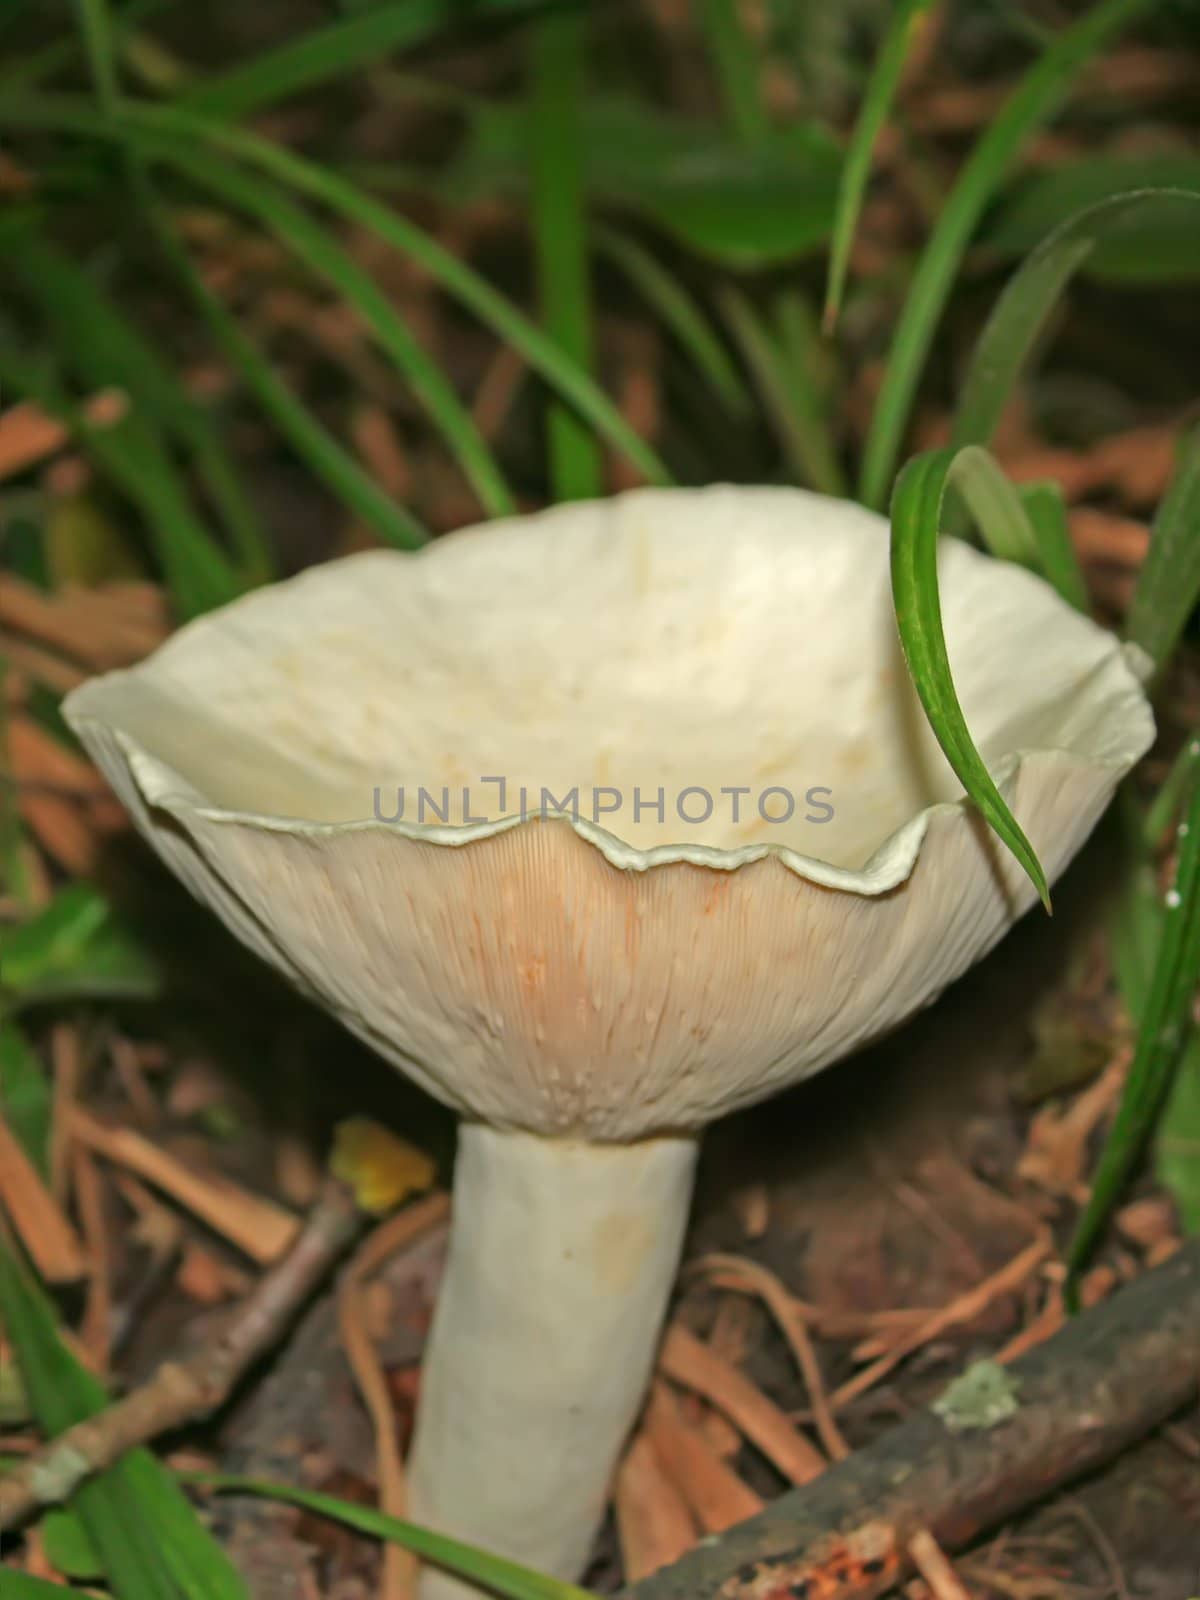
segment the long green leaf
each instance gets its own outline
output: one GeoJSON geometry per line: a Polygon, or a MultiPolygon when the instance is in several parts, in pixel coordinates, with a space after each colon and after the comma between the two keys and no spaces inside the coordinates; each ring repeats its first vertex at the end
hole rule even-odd
{"type": "Polygon", "coordinates": [[[1200,194],[1184,190],[1140,190],[1116,193],[1067,219],[1040,243],[1011,278],[996,303],[976,343],[955,413],[952,440],[956,445],[988,443],[1043,327],[1069,280],[1113,231],[1150,212],[1178,208],[1193,215],[1200,250],[1200,194]]]}
{"type": "Polygon", "coordinates": [[[950,764],[977,808],[1028,874],[1047,910],[1051,909],[1046,876],[1034,850],[996,786],[973,741],[954,687],[942,621],[938,586],[937,549],[947,492],[953,483],[961,490],[978,473],[978,451],[966,455],[949,448],[918,455],[906,465],[898,478],[891,505],[893,598],[900,636],[909,671],[932,728],[950,764]]]}
{"type": "Polygon", "coordinates": [[[384,1513],[325,1494],[252,1478],[221,1474],[189,1474],[188,1480],[225,1491],[250,1494],[294,1505],[326,1517],[373,1537],[398,1545],[464,1579],[477,1583],[505,1600],[597,1600],[591,1592],[384,1513]]]}
{"type": "Polygon", "coordinates": [[[390,0],[319,28],[308,29],[277,48],[190,88],[181,98],[181,104],[220,119],[233,120],[378,61],[394,50],[409,48],[454,22],[516,20],[538,8],[538,0],[475,0],[468,9],[458,0],[390,0]]]}
{"type": "MultiPolygon", "coordinates": [[[[119,1600],[245,1600],[249,1600],[241,1579],[199,1521],[168,1471],[146,1450],[134,1450],[103,1473],[82,1484],[70,1497],[119,1600]]],[[[52,1310],[40,1287],[7,1247],[0,1243],[0,1316],[18,1361],[29,1401],[40,1425],[51,1438],[104,1408],[108,1398],[99,1382],[79,1364],[59,1337],[52,1310]]]]}
{"type": "MultiPolygon", "coordinates": [[[[588,193],[592,204],[631,214],[668,233],[686,249],[733,271],[787,265],[822,246],[832,228],[842,153],[831,134],[815,119],[772,129],[754,145],[738,144],[710,121],[674,114],[626,95],[596,91],[578,108],[585,136],[588,193]]],[[[526,107],[522,101],[503,101],[472,113],[461,149],[433,178],[408,170],[409,183],[431,188],[443,201],[465,201],[491,195],[524,196],[528,179],[526,107]]]]}
{"type": "Polygon", "coordinates": [[[1127,623],[1128,637],[1145,649],[1160,668],[1168,661],[1200,596],[1200,426],[1196,427],[1184,444],[1174,477],[1159,507],[1152,529],[1148,553],[1140,571],[1127,623]]]}
{"type": "Polygon", "coordinates": [[[915,29],[932,0],[898,0],[888,23],[884,39],[874,63],[841,172],[829,260],[823,322],[826,333],[836,326],[846,282],[853,240],[869,176],[873,152],[894,99],[915,29]]]}
{"type": "MultiPolygon", "coordinates": [[[[584,371],[592,366],[593,343],[584,180],[584,153],[580,109],[585,93],[587,32],[585,16],[552,13],[534,23],[531,33],[530,137],[533,178],[533,229],[544,326],[563,351],[584,371]]],[[[601,458],[591,431],[575,411],[554,400],[547,419],[550,478],[555,501],[591,498],[601,493],[601,458]]]]}
{"type": "Polygon", "coordinates": [[[1118,31],[1154,2],[1150,0],[1101,0],[1078,21],[1064,30],[1031,69],[976,143],[945,204],[913,278],[886,360],[884,381],[877,400],[863,457],[860,498],[874,508],[884,505],[920,375],[943,308],[979,218],[1024,142],[1055,112],[1077,72],[1118,31]]]}
{"type": "Polygon", "coordinates": [[[670,474],[655,452],[641,440],[606,394],[538,328],[488,282],[415,225],[332,172],[258,136],[170,108],[125,104],[115,131],[76,97],[41,95],[0,101],[0,125],[34,126],[75,132],[101,140],[124,139],[169,164],[184,158],[200,144],[246,160],[292,188],[362,226],[424,267],[441,286],[507,342],[651,483],[670,483],[670,474]]]}
{"type": "Polygon", "coordinates": [[[1092,1183],[1091,1193],[1067,1255],[1071,1283],[1086,1261],[1133,1164],[1155,1124],[1189,1044],[1192,1005],[1200,976],[1200,788],[1196,789],[1178,833],[1178,851],[1174,880],[1163,902],[1162,928],[1140,1022],[1134,1055],[1118,1112],[1092,1183]]]}
{"type": "Polygon", "coordinates": [[[273,564],[262,529],[210,417],[190,397],[138,328],[94,284],[90,276],[37,232],[25,228],[18,236],[8,264],[59,336],[62,352],[89,385],[117,384],[128,392],[144,427],[166,431],[190,452],[198,475],[222,518],[247,577],[256,582],[270,577],[273,564]]]}

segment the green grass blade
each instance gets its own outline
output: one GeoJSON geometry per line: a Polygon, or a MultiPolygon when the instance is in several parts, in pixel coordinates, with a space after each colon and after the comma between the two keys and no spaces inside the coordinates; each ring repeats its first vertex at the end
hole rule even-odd
{"type": "MultiPolygon", "coordinates": [[[[583,139],[580,114],[586,86],[586,15],[551,13],[534,23],[530,33],[531,90],[529,100],[533,193],[532,223],[544,327],[562,350],[585,372],[592,367],[593,337],[590,296],[583,139]]],[[[547,441],[553,499],[559,501],[597,497],[602,489],[602,460],[591,430],[572,408],[552,399],[547,420],[547,441]]]]}
{"type": "Polygon", "coordinates": [[[1147,651],[1160,669],[1168,661],[1200,596],[1200,425],[1186,439],[1171,483],[1154,519],[1148,553],[1141,569],[1127,621],[1127,637],[1147,651]]]}
{"type": "Polygon", "coordinates": [[[1176,1199],[1185,1231],[1190,1234],[1200,1233],[1200,1036],[1193,1025],[1189,1042],[1183,1054],[1157,1130],[1155,1161],[1156,1175],[1176,1199]]]}
{"type": "Polygon", "coordinates": [[[1189,806],[1193,792],[1200,783],[1200,737],[1191,736],[1181,749],[1147,813],[1144,828],[1144,842],[1150,850],[1157,849],[1169,828],[1173,826],[1181,811],[1189,806]]]}
{"type": "Polygon", "coordinates": [[[1037,549],[1038,568],[1064,599],[1079,611],[1088,614],[1090,607],[1087,586],[1070,534],[1065,501],[1061,490],[1056,483],[1036,483],[1023,486],[1018,493],[1033,530],[1037,549]]]}
{"type": "Polygon", "coordinates": [[[720,292],[721,309],[752,373],[792,469],[801,482],[825,493],[836,495],[845,492],[842,476],[825,417],[822,401],[812,385],[811,372],[786,360],[781,352],[781,340],[743,291],[730,287],[720,292]]]}
{"type": "Polygon", "coordinates": [[[1108,236],[1140,215],[1166,206],[1195,211],[1200,246],[1200,192],[1158,189],[1119,192],[1065,220],[1030,254],[1005,287],[979,336],[955,413],[952,441],[957,445],[989,442],[1033,347],[1064,287],[1108,236]]]}
{"type": "MultiPolygon", "coordinates": [[[[78,60],[84,45],[83,29],[72,29],[40,49],[25,53],[5,65],[0,73],[0,94],[23,92],[35,88],[78,60]]],[[[118,44],[142,22],[173,5],[177,0],[131,0],[111,24],[118,44]]]]}
{"type": "Polygon", "coordinates": [[[591,1592],[447,1537],[358,1504],[321,1493],[246,1477],[220,1474],[189,1474],[187,1480],[226,1491],[250,1494],[288,1503],[334,1520],[371,1537],[394,1543],[466,1580],[477,1583],[505,1600],[597,1600],[591,1592]]]}
{"type": "Polygon", "coordinates": [[[754,406],[732,358],[700,306],[679,280],[633,237],[617,228],[601,224],[592,229],[597,247],[621,270],[669,332],[726,409],[738,417],[749,417],[754,406]]]}
{"type": "Polygon", "coordinates": [[[851,250],[869,176],[873,152],[893,102],[916,26],[932,0],[898,0],[870,75],[863,101],[842,166],[831,243],[823,317],[824,330],[830,334],[836,326],[848,273],[851,250]]]}
{"type": "Polygon", "coordinates": [[[238,479],[236,471],[209,416],[189,396],[146,338],[94,284],[90,276],[37,232],[23,228],[7,264],[57,332],[62,352],[89,385],[115,384],[127,391],[144,423],[168,434],[190,453],[197,475],[219,513],[248,580],[264,581],[272,575],[273,563],[261,525],[238,479]]]}
{"type": "Polygon", "coordinates": [[[415,393],[490,516],[513,514],[517,505],[477,425],[433,359],[422,349],[377,283],[359,267],[328,230],[317,223],[273,185],[200,152],[174,151],[170,161],[198,184],[254,217],[271,235],[286,244],[309,269],[330,283],[344,300],[352,305],[415,393]]]}
{"type": "Polygon", "coordinates": [[[76,436],[87,453],[141,511],[166,582],[181,616],[191,617],[230,601],[242,588],[237,576],[190,508],[182,486],[146,420],[133,411],[111,427],[95,427],[37,366],[5,347],[0,347],[0,378],[16,392],[34,400],[76,436]]]}
{"type": "Polygon", "coordinates": [[[106,0],[76,0],[89,68],[98,105],[103,113],[112,116],[117,109],[120,97],[115,45],[106,0]]]}
{"type": "MultiPolygon", "coordinates": [[[[206,1532],[169,1473],[146,1450],[136,1450],[78,1488],[71,1499],[118,1600],[190,1600],[202,1594],[206,1600],[249,1600],[244,1584],[214,1540],[206,1532]]],[[[101,1384],[80,1365],[59,1337],[52,1309],[39,1285],[7,1247],[0,1242],[0,1315],[19,1365],[29,1403],[41,1427],[51,1438],[104,1408],[108,1399],[101,1384]]]]}
{"type": "Polygon", "coordinates": [[[147,210],[161,244],[219,344],[277,427],[311,472],[352,512],[389,544],[400,549],[418,548],[428,540],[427,532],[408,510],[391,499],[294,394],[241,329],[234,317],[203,282],[161,207],[151,200],[147,210]]]}
{"type": "Polygon", "coordinates": [[[769,130],[769,124],[760,86],[761,63],[758,50],[743,25],[736,0],[700,0],[700,17],[706,37],[709,54],[717,76],[727,125],[738,142],[751,146],[762,143],[769,130]]]}
{"type": "Polygon", "coordinates": [[[1023,144],[1052,116],[1079,70],[1119,30],[1152,4],[1152,0],[1100,0],[1077,22],[1064,29],[1031,68],[977,142],[960,173],[920,259],[886,359],[884,380],[876,404],[862,462],[860,498],[875,509],[884,506],[917,385],[942,311],[979,218],[1023,144]]]}
{"type": "MultiPolygon", "coordinates": [[[[309,29],[279,47],[189,89],[181,98],[181,103],[219,119],[233,120],[383,59],[390,52],[414,46],[451,23],[464,20],[464,7],[456,0],[391,0],[318,28],[309,29]]],[[[533,0],[485,0],[473,7],[470,21],[516,19],[534,9],[533,0]]]]}
{"type": "Polygon", "coordinates": [[[12,766],[9,756],[9,710],[6,690],[9,667],[7,658],[0,653],[0,892],[10,896],[22,907],[29,905],[31,886],[26,862],[23,824],[15,788],[11,781],[12,766]]]}
{"type": "Polygon", "coordinates": [[[53,1113],[53,1091],[46,1072],[23,1032],[13,1023],[0,1016],[0,1113],[37,1169],[45,1176],[49,1176],[49,1152],[53,1113]]]}
{"type": "Polygon", "coordinates": [[[12,1571],[5,1574],[3,1582],[5,1600],[63,1600],[68,1591],[60,1585],[16,1571],[12,1571]]]}
{"type": "Polygon", "coordinates": [[[994,458],[979,445],[958,446],[952,477],[957,491],[993,555],[1024,566],[1044,576],[1068,602],[1086,613],[1088,606],[1086,587],[1069,535],[1065,505],[1058,487],[1052,484],[1029,485],[1019,489],[1012,484],[994,458]]]}
{"type": "Polygon", "coordinates": [[[540,329],[481,276],[412,223],[334,173],[254,134],[169,108],[126,103],[122,108],[120,129],[115,131],[76,97],[40,95],[0,101],[0,124],[41,127],[75,132],[101,139],[123,138],[168,164],[201,144],[244,159],[296,191],[322,203],[341,216],[359,224],[420,265],[455,298],[517,352],[651,483],[669,484],[672,477],[658,456],[638,435],[605,393],[540,329]]]}
{"type": "Polygon", "coordinates": [[[971,737],[954,686],[942,622],[937,573],[937,550],[947,492],[953,484],[969,501],[986,499],[974,490],[973,481],[978,475],[977,452],[962,460],[963,453],[946,448],[917,456],[906,465],[898,478],[891,505],[893,597],[900,636],[909,671],[937,740],[971,800],[1027,873],[1049,912],[1050,898],[1046,877],[1036,854],[991,777],[971,737]]]}
{"type": "Polygon", "coordinates": [[[1188,1046],[1193,998],[1200,979],[1200,788],[1196,789],[1178,831],[1178,851],[1174,881],[1163,902],[1162,928],[1139,1026],[1134,1055],[1118,1112],[1093,1180],[1090,1198],[1078,1225],[1068,1253],[1069,1283],[1073,1283],[1088,1257],[1131,1168],[1152,1131],[1188,1046]]]}
{"type": "Polygon", "coordinates": [[[11,927],[0,927],[0,995],[15,1005],[72,999],[151,999],[160,991],[162,974],[154,955],[133,933],[97,888],[82,881],[64,885],[46,907],[26,921],[11,927]]]}

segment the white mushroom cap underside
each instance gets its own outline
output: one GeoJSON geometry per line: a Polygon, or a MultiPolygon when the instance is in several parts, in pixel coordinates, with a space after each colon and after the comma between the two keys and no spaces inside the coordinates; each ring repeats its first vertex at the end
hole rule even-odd
{"type": "MultiPolygon", "coordinates": [[[[67,713],[145,832],[181,878],[247,942],[442,1100],[498,1125],[615,1140],[700,1124],[816,1071],[925,1004],[991,946],[1035,898],[1021,871],[962,798],[906,678],[890,603],[887,523],[858,507],[795,490],[642,491],[460,532],[413,556],[374,552],[310,570],[187,626],[141,666],[96,680],[71,697],[67,713]],[[536,817],[543,785],[557,800],[579,789],[575,814],[536,817]]],[[[1153,720],[1132,665],[1117,643],[1027,572],[946,540],[940,554],[943,619],[960,699],[982,755],[1053,879],[1085,840],[1119,780],[1153,739],[1153,720]]]]}

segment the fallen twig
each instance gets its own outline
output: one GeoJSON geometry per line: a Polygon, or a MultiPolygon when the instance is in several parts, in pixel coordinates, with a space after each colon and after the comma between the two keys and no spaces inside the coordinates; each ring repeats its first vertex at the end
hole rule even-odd
{"type": "Polygon", "coordinates": [[[59,1436],[21,1466],[0,1477],[0,1531],[14,1525],[43,1506],[64,1501],[82,1481],[105,1468],[130,1449],[220,1408],[245,1370],[276,1342],[306,1299],[355,1236],[363,1219],[347,1191],[332,1182],[305,1222],[288,1254],[261,1278],[241,1306],[234,1311],[215,1340],[186,1360],[164,1363],[145,1385],[59,1436]]]}
{"type": "Polygon", "coordinates": [[[830,1399],[835,1412],[870,1389],[907,1356],[940,1336],[952,1327],[972,1321],[998,1297],[1019,1288],[1052,1250],[1052,1240],[1046,1235],[1036,1240],[997,1272],[932,1315],[927,1322],[912,1329],[875,1362],[842,1385],[830,1399]]]}
{"type": "Polygon", "coordinates": [[[823,1473],[828,1465],[821,1453],[794,1427],[776,1405],[758,1390],[749,1380],[681,1324],[676,1322],[668,1330],[659,1353],[659,1371],[675,1382],[694,1391],[724,1412],[753,1444],[793,1483],[806,1483],[823,1473]]]}
{"type": "Polygon", "coordinates": [[[77,1104],[71,1107],[70,1132],[86,1147],[154,1184],[261,1265],[270,1265],[284,1256],[296,1239],[301,1225],[296,1217],[268,1199],[216,1175],[196,1173],[153,1142],[129,1127],[108,1125],[77,1104]]]}
{"type": "Polygon", "coordinates": [[[1017,1404],[1014,1414],[996,1425],[952,1431],[934,1410],[923,1411],[830,1469],[815,1483],[788,1491],[764,1511],[626,1592],[626,1600],[831,1600],[875,1600],[914,1568],[908,1541],[924,1529],[946,1550],[960,1549],[981,1533],[1056,1488],[1111,1459],[1186,1403],[1200,1389],[1200,1240],[1192,1240],[1163,1265],[1139,1278],[1009,1368],[1017,1404]]]}

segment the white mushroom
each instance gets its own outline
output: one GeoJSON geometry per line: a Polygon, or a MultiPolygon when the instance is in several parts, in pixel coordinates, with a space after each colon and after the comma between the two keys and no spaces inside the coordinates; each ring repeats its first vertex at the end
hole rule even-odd
{"type": "MultiPolygon", "coordinates": [[[[643,1395],[684,1234],[699,1132],[709,1121],[805,1078],[923,1006],[990,948],[1035,899],[1033,888],[967,802],[928,729],[900,656],[889,594],[887,523],[855,506],[788,489],[641,491],[461,532],[414,556],[372,552],[315,569],[190,624],[141,666],[93,682],[72,696],[66,712],[157,850],[235,933],[463,1118],[455,1180],[453,1239],[424,1369],[410,1484],[413,1516],[562,1577],[580,1573],[602,1513],[609,1476],[643,1395]]],[[[1052,880],[1067,864],[1154,733],[1151,713],[1123,649],[1029,573],[947,540],[940,554],[944,624],[960,697],[979,749],[1052,880]]],[[[455,1586],[431,1573],[425,1599],[455,1586]]]]}

